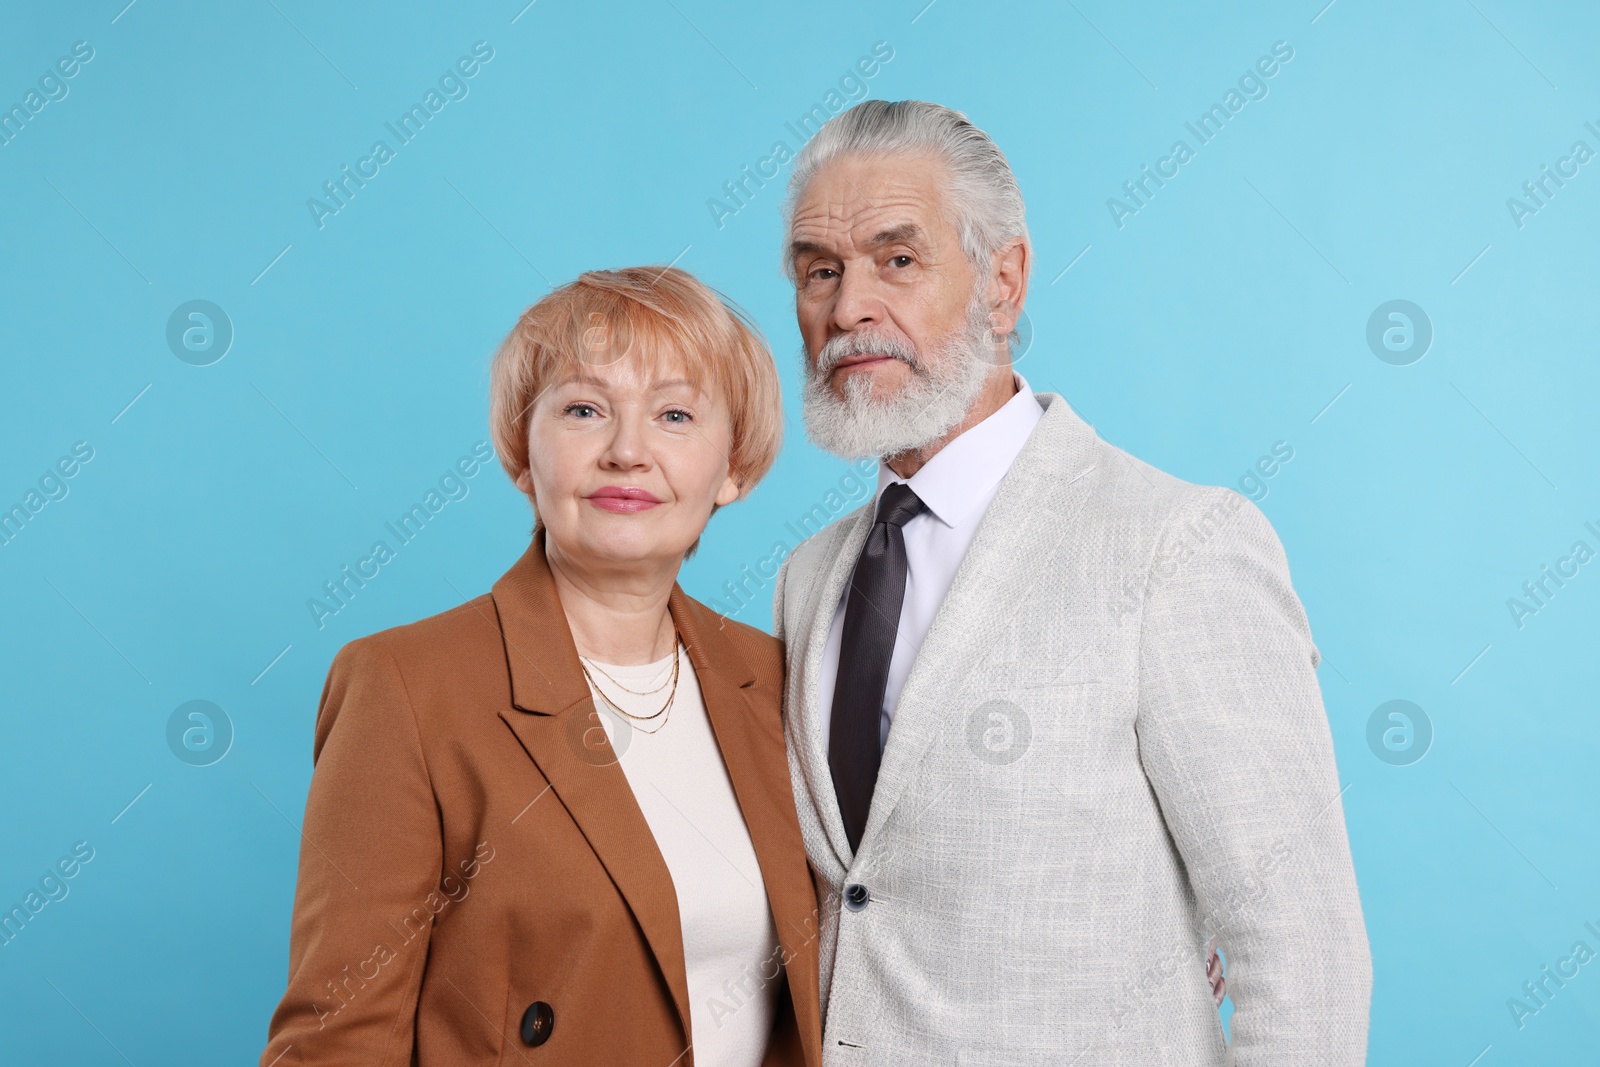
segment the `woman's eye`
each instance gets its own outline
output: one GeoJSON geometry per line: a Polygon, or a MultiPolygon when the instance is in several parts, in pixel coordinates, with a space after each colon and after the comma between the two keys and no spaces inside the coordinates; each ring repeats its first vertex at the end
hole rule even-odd
{"type": "Polygon", "coordinates": [[[665,418],[672,422],[680,424],[686,424],[692,421],[692,415],[688,412],[681,409],[670,409],[663,414],[665,418]]]}
{"type": "Polygon", "coordinates": [[[563,410],[563,414],[577,414],[581,418],[585,418],[594,413],[596,409],[591,404],[578,402],[567,405],[563,410]]]}

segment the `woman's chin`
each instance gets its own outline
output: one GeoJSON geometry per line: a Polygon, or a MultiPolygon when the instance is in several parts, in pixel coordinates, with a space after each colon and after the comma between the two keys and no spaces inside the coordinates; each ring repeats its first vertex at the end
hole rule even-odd
{"type": "Polygon", "coordinates": [[[566,539],[556,535],[553,539],[569,558],[614,566],[655,563],[663,559],[681,558],[693,543],[694,537],[685,538],[681,531],[661,529],[657,524],[641,521],[642,516],[632,515],[590,524],[574,538],[566,539]]]}

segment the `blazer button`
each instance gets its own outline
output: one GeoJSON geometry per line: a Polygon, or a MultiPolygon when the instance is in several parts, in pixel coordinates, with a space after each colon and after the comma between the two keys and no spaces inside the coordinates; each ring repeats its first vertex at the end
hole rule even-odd
{"type": "Polygon", "coordinates": [[[540,1046],[548,1040],[553,1029],[554,1015],[552,1007],[545,1001],[536,1001],[527,1008],[522,1018],[520,1031],[521,1037],[525,1044],[532,1047],[540,1046]]]}
{"type": "Polygon", "coordinates": [[[845,886],[844,899],[846,907],[853,911],[862,911],[871,899],[866,886],[858,883],[853,883],[845,886]]]}

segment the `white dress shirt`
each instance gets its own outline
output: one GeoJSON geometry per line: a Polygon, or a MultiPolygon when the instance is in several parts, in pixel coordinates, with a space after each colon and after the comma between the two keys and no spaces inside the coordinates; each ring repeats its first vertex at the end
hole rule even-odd
{"type": "MultiPolygon", "coordinates": [[[[905,481],[925,505],[925,509],[905,523],[903,530],[908,563],[907,584],[889,670],[880,725],[880,747],[886,743],[898,698],[917,654],[998,487],[1044,412],[1022,375],[1013,372],[1018,391],[1002,407],[952,440],[907,480],[880,461],[874,512],[887,485],[905,481]]],[[[847,582],[830,629],[818,685],[823,751],[827,751],[844,620],[850,587],[847,582]]]]}

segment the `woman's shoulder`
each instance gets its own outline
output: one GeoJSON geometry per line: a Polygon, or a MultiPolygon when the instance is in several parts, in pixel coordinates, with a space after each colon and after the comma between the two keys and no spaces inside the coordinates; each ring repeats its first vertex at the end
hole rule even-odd
{"type": "Polygon", "coordinates": [[[784,673],[784,646],[780,640],[753,626],[740,622],[721,614],[695,598],[689,597],[701,616],[702,625],[713,627],[727,640],[749,665],[756,675],[758,685],[781,691],[784,673]]]}
{"type": "Polygon", "coordinates": [[[352,639],[339,649],[334,662],[360,662],[375,656],[389,656],[409,674],[426,671],[432,666],[449,666],[470,658],[475,651],[496,652],[501,644],[501,633],[492,597],[485,593],[452,608],[415,621],[394,626],[352,639]]]}
{"type": "Polygon", "coordinates": [[[337,719],[356,724],[342,727],[349,736],[360,737],[370,730],[393,730],[398,722],[409,719],[415,731],[399,731],[415,738],[424,750],[431,750],[437,736],[456,734],[481,717],[481,708],[494,706],[509,694],[504,647],[492,599],[485,594],[432,616],[354,638],[339,648],[329,665],[318,712],[314,757],[318,756],[337,719]]]}

